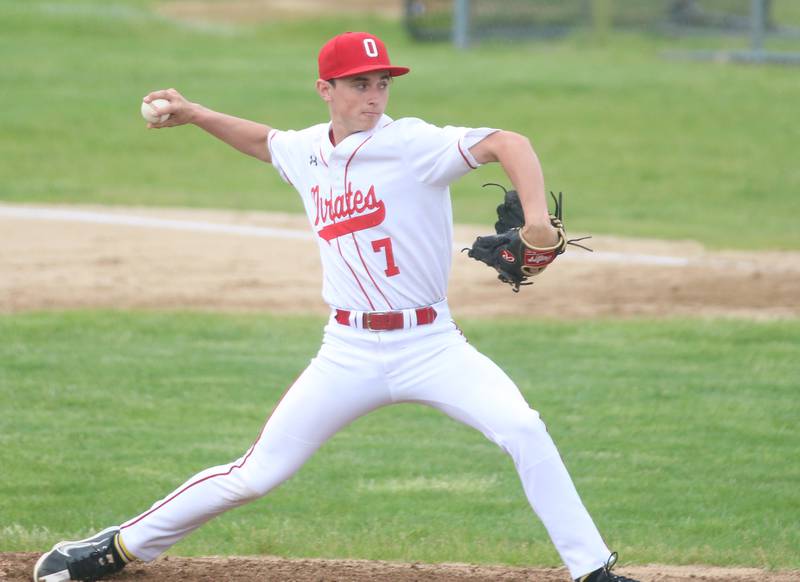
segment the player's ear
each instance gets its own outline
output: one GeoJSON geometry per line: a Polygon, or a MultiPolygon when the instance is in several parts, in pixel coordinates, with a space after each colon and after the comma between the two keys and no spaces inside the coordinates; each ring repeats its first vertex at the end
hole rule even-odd
{"type": "Polygon", "coordinates": [[[332,95],[333,85],[329,82],[319,78],[316,82],[316,89],[321,98],[326,102],[330,102],[332,99],[332,95]]]}

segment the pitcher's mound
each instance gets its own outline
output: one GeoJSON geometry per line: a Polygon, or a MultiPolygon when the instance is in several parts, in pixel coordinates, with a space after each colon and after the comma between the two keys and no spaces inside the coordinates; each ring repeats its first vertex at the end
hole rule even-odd
{"type": "MultiPolygon", "coordinates": [[[[565,568],[517,568],[497,566],[476,566],[465,564],[435,564],[403,563],[360,560],[284,559],[272,557],[213,557],[191,558],[166,556],[148,564],[133,563],[112,580],[143,582],[161,582],[169,580],[181,580],[189,582],[243,582],[247,581],[270,582],[451,582],[484,582],[489,581],[518,582],[569,582],[570,578],[565,568]]],[[[741,582],[790,582],[800,580],[800,571],[768,571],[752,568],[716,568],[712,567],[651,565],[620,567],[615,572],[634,577],[644,582],[712,581],[741,582]]],[[[0,553],[0,579],[9,582],[30,582],[33,565],[40,554],[31,553],[0,553]]]]}

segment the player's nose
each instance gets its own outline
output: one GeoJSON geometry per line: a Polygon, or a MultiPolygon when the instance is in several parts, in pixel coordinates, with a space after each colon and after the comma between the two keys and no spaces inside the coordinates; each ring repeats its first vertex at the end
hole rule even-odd
{"type": "Polygon", "coordinates": [[[381,95],[381,90],[377,86],[373,86],[368,89],[366,93],[367,101],[370,104],[375,104],[379,103],[381,95]]]}

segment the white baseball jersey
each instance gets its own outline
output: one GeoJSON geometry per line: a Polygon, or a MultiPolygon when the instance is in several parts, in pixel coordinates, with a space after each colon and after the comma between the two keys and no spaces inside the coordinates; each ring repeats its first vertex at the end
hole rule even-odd
{"type": "Polygon", "coordinates": [[[348,311],[418,311],[429,305],[435,316],[420,322],[418,315],[385,332],[358,324],[361,318],[332,313],[319,352],[278,403],[252,447],[236,461],[201,471],[145,512],[122,524],[119,541],[129,555],[150,561],[214,516],[267,494],[294,474],[331,436],[361,416],[381,407],[403,402],[429,405],[484,434],[512,456],[530,505],[541,519],[574,579],[603,565],[610,553],[578,495],[538,412],[530,407],[511,379],[495,364],[466,341],[451,318],[445,297],[452,252],[452,218],[448,184],[478,165],[468,149],[495,130],[432,126],[417,119],[392,120],[385,115],[373,130],[350,135],[334,148],[329,137],[330,124],[322,124],[300,131],[271,131],[267,141],[275,167],[300,193],[319,245],[324,273],[323,298],[333,307],[348,311]]]}
{"type": "Polygon", "coordinates": [[[350,135],[334,147],[330,138],[330,123],[319,124],[300,131],[272,130],[267,140],[273,163],[283,178],[299,192],[319,245],[324,277],[322,298],[333,307],[365,311],[385,311],[429,305],[445,299],[452,256],[452,217],[449,184],[479,165],[468,149],[497,130],[488,128],[437,127],[415,118],[393,120],[385,114],[372,130],[350,135]]]}

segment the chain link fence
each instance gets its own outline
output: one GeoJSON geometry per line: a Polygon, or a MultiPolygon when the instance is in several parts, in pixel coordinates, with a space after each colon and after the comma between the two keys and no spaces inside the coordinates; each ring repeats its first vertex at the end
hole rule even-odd
{"type": "MultiPolygon", "coordinates": [[[[753,26],[753,0],[405,0],[405,20],[408,31],[415,39],[433,41],[449,40],[462,33],[469,43],[488,38],[554,37],[566,34],[576,29],[597,26],[599,19],[609,28],[647,31],[670,34],[695,34],[699,33],[748,34],[753,26]],[[455,31],[460,11],[467,11],[462,16],[467,26],[467,31],[455,31]]],[[[793,35],[800,36],[800,0],[760,0],[761,25],[767,34],[793,35]]]]}

